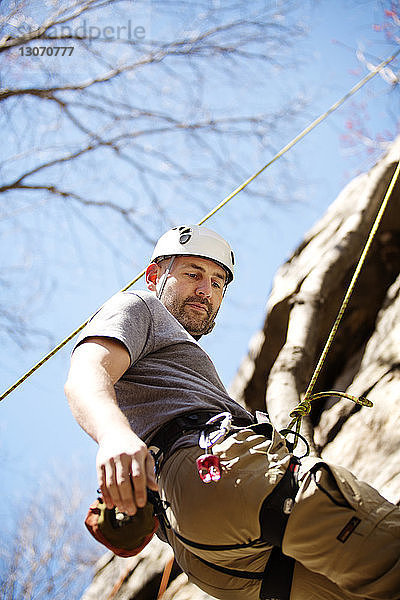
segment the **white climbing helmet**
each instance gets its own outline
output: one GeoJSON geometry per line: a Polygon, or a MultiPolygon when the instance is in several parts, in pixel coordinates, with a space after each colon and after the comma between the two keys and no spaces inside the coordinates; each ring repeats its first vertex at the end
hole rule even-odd
{"type": "Polygon", "coordinates": [[[224,268],[227,273],[227,278],[226,285],[230,283],[233,279],[234,273],[234,254],[229,244],[218,234],[211,230],[201,226],[195,225],[183,226],[175,227],[165,233],[158,241],[155,247],[151,258],[151,262],[158,262],[168,257],[177,256],[197,256],[212,260],[224,268]]]}

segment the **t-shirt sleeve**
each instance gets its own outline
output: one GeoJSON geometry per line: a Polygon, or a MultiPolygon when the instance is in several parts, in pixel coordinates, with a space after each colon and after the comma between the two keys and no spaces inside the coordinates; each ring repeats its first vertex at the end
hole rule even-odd
{"type": "Polygon", "coordinates": [[[151,314],[145,301],[134,292],[121,292],[109,299],[92,317],[80,335],[74,349],[89,337],[106,337],[116,339],[123,343],[129,353],[132,365],[146,352],[151,351],[154,341],[154,335],[151,314]]]}

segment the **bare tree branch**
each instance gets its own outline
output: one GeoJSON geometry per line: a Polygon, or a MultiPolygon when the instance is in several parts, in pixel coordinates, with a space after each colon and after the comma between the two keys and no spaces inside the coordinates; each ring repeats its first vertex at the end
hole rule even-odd
{"type": "MultiPolygon", "coordinates": [[[[148,5],[135,2],[135,12],[126,0],[54,0],[52,9],[43,8],[41,24],[29,4],[20,0],[0,22],[0,51],[1,69],[0,98],[3,110],[0,118],[6,150],[0,164],[0,193],[15,210],[5,211],[0,222],[29,223],[25,207],[36,206],[43,217],[50,220],[50,212],[42,208],[58,206],[54,199],[62,200],[62,211],[71,211],[70,219],[83,220],[83,208],[96,216],[96,231],[101,230],[102,212],[112,216],[102,229],[134,229],[135,239],[152,244],[161,229],[180,218],[180,213],[208,212],[216,191],[237,185],[238,174],[249,176],[248,155],[270,151],[274,146],[272,137],[282,117],[293,119],[303,110],[304,101],[291,99],[287,106],[272,112],[253,92],[244,106],[235,91],[248,85],[255,93],[259,84],[259,68],[266,77],[266,68],[289,68],[293,60],[289,51],[304,31],[297,23],[294,2],[268,9],[261,0],[250,4],[230,2],[215,6],[207,2],[151,2],[155,13],[146,13],[148,5]],[[115,34],[127,31],[127,14],[147,33],[141,38],[115,34]],[[73,47],[71,56],[54,56],[55,47],[73,47]],[[104,34],[108,27],[115,27],[113,40],[104,34]],[[173,29],[163,27],[164,17],[174,23],[173,29]],[[218,95],[212,91],[212,80],[221,87],[218,95]],[[154,23],[154,14],[163,17],[154,23]]],[[[266,191],[256,184],[247,194],[264,201],[266,191]]]]}
{"type": "MultiPolygon", "coordinates": [[[[22,600],[26,598],[51,598],[55,600],[80,597],[87,583],[90,570],[99,556],[99,549],[92,544],[82,528],[80,521],[82,509],[82,488],[74,481],[74,477],[70,474],[62,482],[53,477],[39,488],[27,496],[15,507],[14,528],[8,532],[3,522],[0,551],[0,595],[3,600],[22,600]]],[[[65,477],[65,466],[63,470],[65,477]]]]}

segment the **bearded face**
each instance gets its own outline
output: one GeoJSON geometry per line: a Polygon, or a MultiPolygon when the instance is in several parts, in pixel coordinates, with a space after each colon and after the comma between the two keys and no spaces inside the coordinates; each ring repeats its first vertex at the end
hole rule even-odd
{"type": "Polygon", "coordinates": [[[200,299],[195,296],[190,296],[185,299],[181,299],[174,291],[166,288],[162,300],[164,305],[189,333],[195,337],[207,334],[211,331],[214,325],[214,320],[219,307],[215,310],[207,299],[200,299]]]}
{"type": "MultiPolygon", "coordinates": [[[[165,283],[160,299],[164,305],[189,333],[195,337],[207,334],[212,330],[215,318],[222,301],[226,277],[226,272],[221,266],[210,260],[191,256],[187,257],[177,256],[165,283]]],[[[160,276],[163,270],[161,267],[160,276]]]]}

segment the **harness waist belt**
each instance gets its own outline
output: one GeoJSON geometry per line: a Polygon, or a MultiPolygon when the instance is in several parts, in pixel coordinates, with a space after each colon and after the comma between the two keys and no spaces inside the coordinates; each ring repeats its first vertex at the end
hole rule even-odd
{"type": "MultiPolygon", "coordinates": [[[[179,439],[191,433],[200,432],[205,426],[208,420],[222,412],[220,411],[199,411],[195,412],[189,412],[175,418],[164,425],[155,435],[151,437],[147,447],[155,446],[158,450],[155,456],[156,461],[160,462],[168,457],[171,449],[179,439]]],[[[254,422],[249,414],[249,418],[241,417],[233,417],[233,424],[239,427],[251,426],[254,422]]]]}

